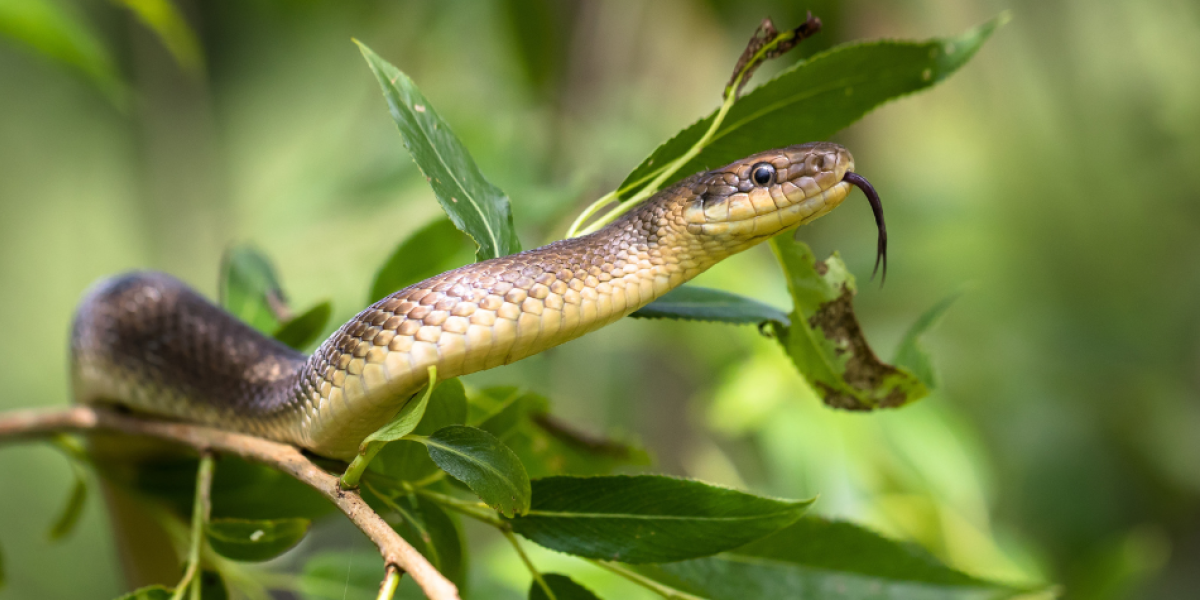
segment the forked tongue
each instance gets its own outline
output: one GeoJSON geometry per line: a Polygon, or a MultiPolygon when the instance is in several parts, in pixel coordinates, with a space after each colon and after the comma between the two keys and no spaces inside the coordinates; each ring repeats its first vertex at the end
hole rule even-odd
{"type": "Polygon", "coordinates": [[[844,175],[843,180],[861,189],[866,196],[871,206],[878,229],[877,254],[874,268],[872,274],[872,280],[882,265],[881,287],[886,279],[887,263],[887,235],[882,204],[879,196],[871,184],[858,173],[848,172],[844,175]]]}

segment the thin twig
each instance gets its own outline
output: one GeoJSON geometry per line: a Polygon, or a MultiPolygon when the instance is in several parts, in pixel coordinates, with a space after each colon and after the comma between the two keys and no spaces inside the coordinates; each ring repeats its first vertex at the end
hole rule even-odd
{"type": "Polygon", "coordinates": [[[556,596],[545,581],[540,573],[529,557],[524,551],[510,527],[507,526],[498,528],[504,536],[510,543],[528,570],[538,586],[540,586],[550,600],[556,600],[556,596]]]}
{"type": "Polygon", "coordinates": [[[589,562],[650,590],[669,600],[704,600],[704,599],[658,582],[632,570],[623,565],[607,561],[591,559],[585,559],[589,562]]]}
{"type": "Polygon", "coordinates": [[[370,508],[357,492],[339,489],[337,476],[322,470],[293,446],[207,427],[120,414],[109,410],[87,406],[75,406],[57,410],[25,410],[0,413],[0,443],[15,440],[42,437],[62,432],[106,430],[173,441],[203,452],[210,451],[231,454],[272,467],[312,487],[330,500],[378,547],[387,568],[409,573],[429,598],[435,600],[459,599],[456,586],[435,569],[424,557],[402,538],[376,513],[370,508]]]}
{"type": "Polygon", "coordinates": [[[205,531],[205,525],[208,521],[211,508],[211,490],[214,467],[213,454],[209,451],[202,451],[198,470],[189,542],[188,562],[186,570],[180,582],[172,595],[171,600],[181,600],[191,590],[190,598],[199,600],[200,586],[196,579],[199,574],[205,531]]]}

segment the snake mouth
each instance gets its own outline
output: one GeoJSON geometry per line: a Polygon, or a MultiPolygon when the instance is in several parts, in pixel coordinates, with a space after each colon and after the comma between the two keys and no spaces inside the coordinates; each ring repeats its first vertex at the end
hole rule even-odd
{"type": "Polygon", "coordinates": [[[887,269],[887,233],[882,204],[880,197],[868,180],[856,173],[848,171],[843,177],[843,181],[861,189],[870,203],[878,231],[876,260],[872,274],[872,280],[882,267],[881,285],[885,282],[887,269]]]}

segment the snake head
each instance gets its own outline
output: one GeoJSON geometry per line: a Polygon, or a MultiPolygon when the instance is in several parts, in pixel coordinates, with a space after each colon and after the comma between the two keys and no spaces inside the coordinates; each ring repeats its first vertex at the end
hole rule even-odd
{"type": "Polygon", "coordinates": [[[683,210],[683,217],[689,233],[709,242],[736,244],[757,242],[820,217],[839,205],[849,195],[851,184],[843,180],[854,168],[854,159],[843,146],[826,142],[813,142],[759,153],[700,175],[691,184],[692,195],[683,210]]]}

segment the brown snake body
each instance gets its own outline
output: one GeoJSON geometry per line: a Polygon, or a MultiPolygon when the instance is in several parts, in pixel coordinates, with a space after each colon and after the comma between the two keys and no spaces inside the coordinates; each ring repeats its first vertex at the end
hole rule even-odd
{"type": "Polygon", "coordinates": [[[321,455],[346,459],[357,454],[362,439],[387,422],[407,399],[427,384],[427,367],[435,365],[442,380],[510,363],[579,337],[622,318],[726,258],[790,228],[814,220],[839,205],[849,193],[853,159],[846,149],[832,143],[811,143],[764,152],[684,180],[664,190],[595,233],[458,268],[397,291],[360,312],[307,357],[254,330],[172,277],[156,273],[133,273],[102,281],[89,292],[78,309],[71,338],[73,384],[77,402],[118,404],[139,411],[253,434],[301,446],[321,455]]]}

